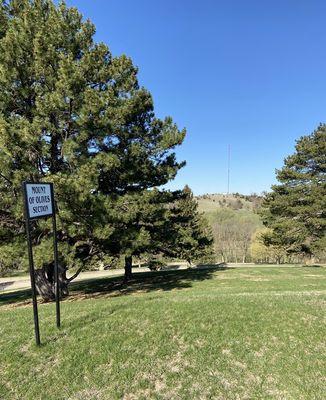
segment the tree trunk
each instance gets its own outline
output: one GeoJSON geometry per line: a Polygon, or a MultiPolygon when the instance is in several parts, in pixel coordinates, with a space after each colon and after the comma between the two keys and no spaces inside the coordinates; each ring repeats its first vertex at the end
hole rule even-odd
{"type": "Polygon", "coordinates": [[[314,255],[310,255],[310,265],[312,265],[316,263],[316,259],[314,255]]]}
{"type": "MultiPolygon", "coordinates": [[[[38,294],[46,301],[51,301],[55,300],[55,286],[54,267],[54,263],[50,263],[45,265],[40,269],[35,270],[35,283],[38,294]]],[[[66,269],[61,269],[61,271],[59,267],[59,274],[60,298],[69,294],[68,289],[68,284],[69,282],[66,277],[66,269]]]]}
{"type": "Polygon", "coordinates": [[[125,268],[124,283],[127,283],[132,277],[132,256],[125,256],[125,268]]]}

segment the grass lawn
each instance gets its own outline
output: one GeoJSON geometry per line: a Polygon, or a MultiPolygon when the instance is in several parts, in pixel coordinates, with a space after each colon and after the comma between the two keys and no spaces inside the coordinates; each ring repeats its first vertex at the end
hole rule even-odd
{"type": "Polygon", "coordinates": [[[128,288],[120,285],[121,278],[107,278],[75,284],[70,297],[62,303],[62,327],[59,332],[55,327],[55,304],[43,304],[39,306],[42,347],[37,348],[34,344],[32,309],[26,298],[28,291],[0,296],[0,399],[88,400],[95,399],[255,399],[325,399],[326,387],[325,305],[326,301],[326,269],[322,267],[268,267],[186,270],[138,274],[128,288]]]}

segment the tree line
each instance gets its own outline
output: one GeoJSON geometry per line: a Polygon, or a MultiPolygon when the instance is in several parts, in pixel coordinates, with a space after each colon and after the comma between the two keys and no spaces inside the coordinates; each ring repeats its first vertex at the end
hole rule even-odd
{"type": "MultiPolygon", "coordinates": [[[[61,291],[67,293],[69,284],[83,268],[107,267],[123,256],[126,282],[131,279],[133,258],[140,257],[149,259],[157,256],[184,259],[190,264],[196,260],[217,256],[222,261],[246,262],[251,260],[279,262],[307,258],[319,261],[325,259],[326,161],[326,126],[322,123],[313,133],[298,140],[295,153],[287,158],[282,169],[277,172],[278,184],[260,201],[255,201],[255,213],[247,214],[241,207],[240,194],[229,210],[223,209],[207,222],[198,209],[197,202],[189,187],[174,191],[162,189],[186,163],[177,161],[175,150],[184,140],[187,130],[178,128],[171,117],[157,118],[151,93],[138,83],[138,70],[127,55],[113,56],[106,44],[94,42],[95,27],[74,8],[67,7],[63,1],[57,4],[50,0],[0,0],[0,271],[27,268],[23,207],[21,185],[23,181],[53,182],[57,201],[61,291]],[[74,269],[74,274],[68,278],[68,269],[74,269]]],[[[39,292],[47,299],[54,298],[51,225],[47,219],[32,223],[32,234],[37,268],[36,279],[39,292]]]]}
{"type": "Polygon", "coordinates": [[[294,263],[300,262],[321,263],[326,262],[326,124],[320,124],[315,131],[298,139],[295,148],[295,152],[284,160],[284,166],[276,172],[278,184],[272,186],[272,190],[260,196],[253,195],[247,196],[235,194],[231,200],[219,200],[221,208],[213,213],[208,213],[210,224],[213,230],[215,254],[219,261],[227,262],[294,263]],[[238,199],[249,200],[253,203],[250,210],[244,210],[242,205],[236,203],[238,199]]]}

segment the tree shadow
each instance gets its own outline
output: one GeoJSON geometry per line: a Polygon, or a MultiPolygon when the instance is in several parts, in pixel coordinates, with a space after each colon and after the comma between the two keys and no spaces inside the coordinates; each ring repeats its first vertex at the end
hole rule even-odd
{"type": "Polygon", "coordinates": [[[180,264],[176,264],[174,265],[167,265],[162,267],[161,271],[169,271],[178,270],[180,269],[182,265],[180,264]]]}
{"type": "Polygon", "coordinates": [[[22,305],[30,303],[32,294],[31,289],[21,289],[19,290],[7,293],[0,293],[0,308],[2,304],[3,305],[16,303],[20,303],[22,305]]]}
{"type": "MultiPolygon", "coordinates": [[[[193,282],[211,279],[216,271],[222,271],[233,268],[223,264],[216,265],[201,265],[197,267],[186,269],[140,272],[133,274],[133,278],[125,285],[121,276],[95,278],[78,282],[73,282],[70,287],[70,295],[61,301],[67,302],[74,301],[86,298],[113,297],[138,293],[146,293],[154,291],[166,291],[186,289],[191,287],[193,282]]],[[[19,303],[19,305],[25,305],[31,303],[31,288],[14,292],[0,294],[0,306],[5,305],[19,303]]]]}
{"type": "Polygon", "coordinates": [[[197,268],[193,268],[178,270],[166,270],[137,273],[133,274],[133,278],[126,284],[124,284],[121,277],[113,277],[98,279],[94,279],[86,281],[74,283],[71,288],[71,294],[66,300],[74,300],[75,297],[93,298],[107,296],[114,297],[136,293],[146,293],[156,291],[166,291],[186,289],[191,287],[194,281],[203,281],[208,279],[212,279],[213,274],[217,271],[222,271],[231,268],[224,265],[201,265],[197,268]]]}

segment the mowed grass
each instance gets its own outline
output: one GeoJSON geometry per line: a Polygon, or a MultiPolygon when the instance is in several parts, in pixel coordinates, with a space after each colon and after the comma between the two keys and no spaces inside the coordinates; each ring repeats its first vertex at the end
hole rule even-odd
{"type": "Polygon", "coordinates": [[[22,291],[17,299],[7,295],[0,295],[0,399],[86,399],[310,399],[326,399],[325,331],[326,270],[322,267],[267,267],[187,270],[138,274],[128,289],[120,284],[121,278],[109,278],[91,281],[74,286],[71,297],[62,303],[62,330],[55,329],[55,304],[43,304],[39,306],[42,347],[38,348],[34,345],[32,309],[29,304],[18,302],[27,294],[22,291]]]}

